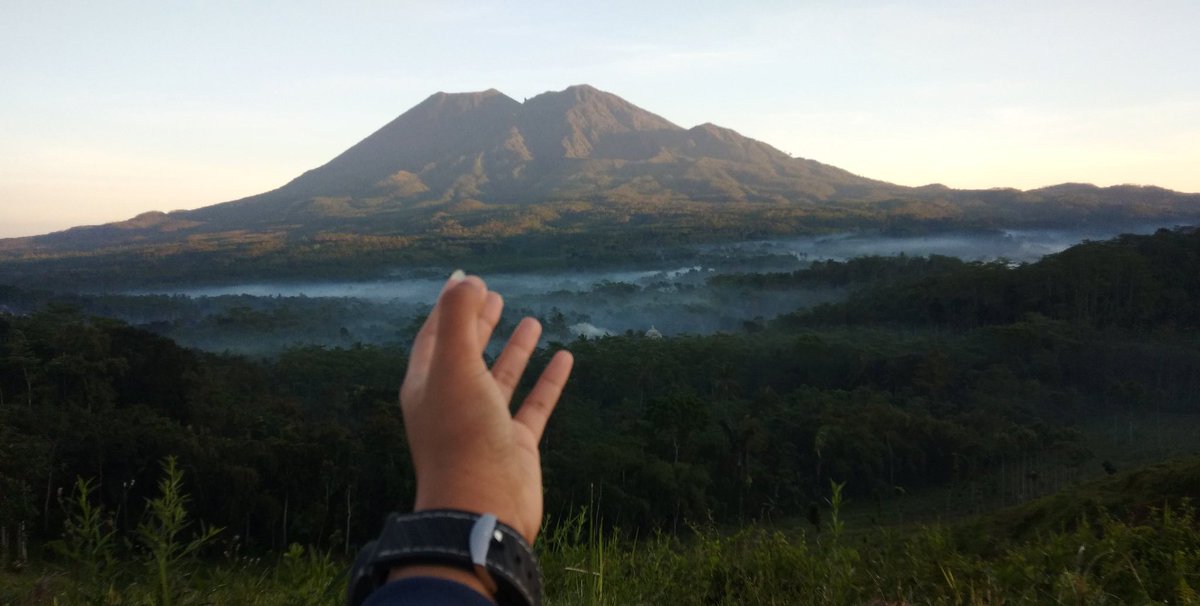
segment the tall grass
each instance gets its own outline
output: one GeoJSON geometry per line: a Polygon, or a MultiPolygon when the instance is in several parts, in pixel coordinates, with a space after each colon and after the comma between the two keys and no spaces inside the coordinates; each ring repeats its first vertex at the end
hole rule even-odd
{"type": "Polygon", "coordinates": [[[178,469],[175,457],[169,457],[163,464],[164,476],[159,484],[159,497],[149,500],[147,517],[137,527],[136,536],[146,555],[146,564],[153,582],[153,606],[173,606],[178,603],[203,603],[204,588],[189,587],[188,579],[193,573],[193,560],[198,551],[213,541],[222,529],[201,526],[200,531],[190,538],[185,538],[184,533],[191,526],[186,507],[190,499],[182,490],[183,472],[178,469]]]}
{"type": "Polygon", "coordinates": [[[73,494],[63,500],[67,515],[62,539],[47,545],[55,557],[34,574],[8,574],[0,570],[0,606],[178,606],[230,604],[252,606],[339,605],[343,594],[346,563],[325,553],[295,545],[275,560],[242,556],[235,537],[224,544],[223,554],[213,558],[221,529],[208,527],[189,518],[187,507],[190,500],[183,487],[184,475],[172,457],[163,462],[163,476],[158,485],[158,496],[148,501],[145,516],[130,539],[122,540],[115,533],[114,515],[93,503],[96,486],[91,480],[77,480],[73,494]]]}
{"type": "MultiPolygon", "coordinates": [[[[641,536],[605,525],[589,507],[549,525],[538,544],[550,606],[763,604],[952,605],[1041,604],[1200,604],[1200,524],[1192,503],[1137,511],[1123,519],[1101,512],[1076,520],[1072,528],[1051,529],[1010,545],[1001,537],[967,537],[944,526],[847,532],[840,484],[831,486],[828,521],[818,530],[780,530],[755,525],[727,532],[710,523],[692,525],[684,536],[656,533],[641,536]]],[[[62,540],[54,546],[60,558],[19,574],[0,573],[0,606],[206,604],[264,606],[340,604],[348,562],[294,544],[278,558],[243,557],[234,539],[219,545],[215,530],[193,527],[187,516],[181,473],[168,460],[157,498],[152,500],[133,542],[120,542],[114,533],[110,514],[93,504],[94,484],[81,480],[66,502],[70,509],[62,540]],[[208,551],[223,546],[220,555],[208,551]]]]}
{"type": "MultiPolygon", "coordinates": [[[[877,606],[903,604],[965,605],[1004,604],[1200,604],[1200,528],[1192,504],[1143,512],[1137,520],[1121,520],[1105,514],[1094,520],[1083,519],[1072,529],[1047,532],[1023,542],[982,552],[969,548],[946,527],[930,526],[903,532],[889,531],[855,534],[851,543],[839,516],[842,503],[840,486],[832,487],[830,522],[818,533],[750,527],[728,533],[709,526],[693,526],[687,538],[657,534],[647,537],[624,535],[619,530],[597,531],[598,523],[585,511],[551,528],[540,546],[549,602],[552,606],[769,604],[869,604],[877,606]]],[[[978,544],[981,538],[975,537],[965,543],[978,544]]]]}

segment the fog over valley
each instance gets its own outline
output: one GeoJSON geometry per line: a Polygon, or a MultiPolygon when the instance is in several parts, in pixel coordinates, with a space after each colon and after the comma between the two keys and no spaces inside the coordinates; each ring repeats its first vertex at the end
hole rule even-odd
{"type": "MultiPolygon", "coordinates": [[[[1158,226],[1139,226],[1135,229],[1049,230],[1011,231],[984,234],[956,232],[917,237],[856,233],[706,245],[666,256],[656,265],[614,269],[582,268],[578,271],[510,272],[484,275],[491,288],[505,295],[506,309],[497,335],[504,336],[522,316],[531,315],[543,321],[545,342],[655,331],[665,336],[761,330],[775,316],[843,299],[854,285],[809,283],[761,288],[711,279],[718,276],[797,271],[821,260],[842,261],[860,256],[948,256],[970,261],[1008,260],[1014,263],[1031,262],[1082,241],[1104,239],[1123,232],[1150,233],[1158,226]]],[[[189,346],[210,350],[269,355],[294,345],[350,346],[356,343],[407,346],[452,267],[395,270],[388,276],[371,281],[257,282],[206,286],[150,288],[137,291],[80,295],[80,305],[90,313],[113,317],[151,329],[189,346]]]]}

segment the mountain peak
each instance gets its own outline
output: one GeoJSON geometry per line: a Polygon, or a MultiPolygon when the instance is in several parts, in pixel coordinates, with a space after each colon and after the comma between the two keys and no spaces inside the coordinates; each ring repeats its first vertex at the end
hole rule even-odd
{"type": "Polygon", "coordinates": [[[521,108],[521,103],[491,88],[480,92],[451,93],[437,92],[321,167],[306,172],[279,190],[291,195],[314,196],[332,196],[365,194],[395,182],[398,177],[409,191],[425,191],[425,186],[407,175],[419,172],[426,158],[456,152],[480,136],[495,135],[521,108]]]}
{"type": "Polygon", "coordinates": [[[430,96],[424,101],[403,114],[397,120],[409,114],[416,114],[425,119],[429,118],[428,112],[434,112],[438,114],[449,112],[453,113],[471,111],[486,105],[493,104],[507,106],[512,109],[521,104],[493,88],[483,91],[454,93],[438,92],[430,96]]]}
{"type": "Polygon", "coordinates": [[[224,225],[257,221],[302,224],[310,217],[366,218],[469,200],[486,203],[608,197],[623,199],[631,194],[702,200],[820,200],[840,195],[873,196],[881,185],[817,163],[791,158],[768,145],[707,122],[687,130],[616,95],[587,84],[539,94],[520,103],[492,87],[483,91],[433,94],[324,165],[306,172],[278,190],[230,203],[197,210],[188,218],[205,221],[229,216],[224,225]]]}
{"type": "Polygon", "coordinates": [[[521,129],[525,132],[535,154],[547,157],[587,158],[604,137],[628,133],[651,131],[681,131],[680,127],[617,96],[586,84],[578,84],[561,91],[545,92],[526,101],[521,114],[521,129]]]}
{"type": "Polygon", "coordinates": [[[484,99],[496,96],[505,96],[502,92],[494,88],[490,88],[482,91],[449,92],[443,91],[439,91],[430,96],[428,99],[484,99]]]}
{"type": "Polygon", "coordinates": [[[569,86],[558,94],[567,94],[572,95],[577,99],[581,100],[589,98],[602,97],[618,97],[612,93],[608,93],[588,84],[578,84],[569,86]]]}
{"type": "Polygon", "coordinates": [[[554,111],[566,113],[573,111],[577,114],[587,111],[624,115],[635,121],[630,127],[643,130],[663,128],[678,129],[679,127],[660,117],[637,106],[614,94],[596,88],[587,84],[577,84],[560,91],[546,91],[526,101],[525,105],[535,111],[554,111]]]}

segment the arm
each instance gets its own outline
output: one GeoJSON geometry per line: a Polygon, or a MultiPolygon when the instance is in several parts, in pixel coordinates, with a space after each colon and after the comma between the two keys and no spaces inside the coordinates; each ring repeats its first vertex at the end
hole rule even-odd
{"type": "MultiPolygon", "coordinates": [[[[500,317],[503,301],[499,294],[488,291],[482,279],[456,272],[443,290],[438,301],[416,338],[400,397],[417,483],[414,511],[443,508],[495,514],[499,520],[519,531],[531,545],[537,537],[542,517],[542,485],[538,443],[574,363],[568,351],[557,352],[515,414],[509,412],[509,403],[540,337],[541,326],[531,317],[521,321],[490,371],[483,361],[483,352],[500,317]]],[[[481,581],[468,571],[446,566],[426,565],[393,568],[389,581],[429,577],[459,582],[490,598],[481,581]]]]}

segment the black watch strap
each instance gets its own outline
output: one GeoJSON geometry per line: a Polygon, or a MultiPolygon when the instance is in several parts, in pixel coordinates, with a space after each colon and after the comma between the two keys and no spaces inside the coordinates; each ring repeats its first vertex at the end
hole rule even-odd
{"type": "Polygon", "coordinates": [[[429,510],[402,515],[395,513],[389,515],[380,537],[365,546],[359,553],[351,572],[347,594],[347,605],[354,606],[362,604],[370,594],[383,584],[394,566],[405,564],[436,564],[453,566],[479,574],[485,586],[495,587],[494,598],[500,606],[541,606],[542,583],[537,559],[529,545],[519,532],[489,516],[454,510],[429,510]]]}

